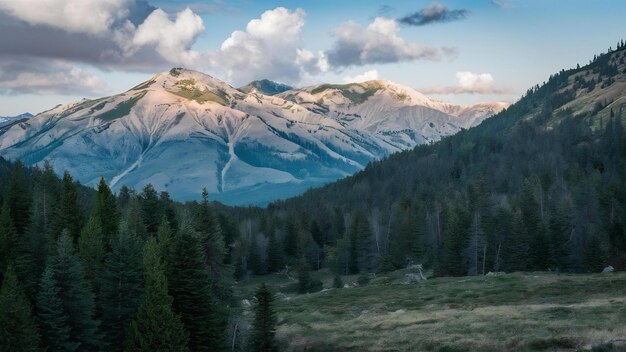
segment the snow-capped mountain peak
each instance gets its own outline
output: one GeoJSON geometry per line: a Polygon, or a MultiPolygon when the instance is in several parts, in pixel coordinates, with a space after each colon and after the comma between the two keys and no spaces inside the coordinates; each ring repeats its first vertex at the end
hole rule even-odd
{"type": "Polygon", "coordinates": [[[321,85],[289,90],[273,96],[262,94],[259,90],[241,91],[218,79],[197,71],[175,68],[158,74],[123,93],[98,99],[79,101],[55,107],[28,120],[0,130],[0,155],[9,158],[19,158],[30,164],[37,164],[48,158],[58,172],[68,170],[85,184],[95,185],[102,175],[116,190],[123,185],[139,188],[150,182],[159,190],[167,190],[177,199],[197,199],[203,186],[207,188],[214,198],[233,204],[259,203],[299,193],[312,186],[322,184],[351,174],[363,168],[368,162],[419,144],[435,141],[480,121],[496,111],[475,109],[468,119],[451,107],[435,101],[412,89],[387,81],[374,81],[343,85],[321,85]]]}

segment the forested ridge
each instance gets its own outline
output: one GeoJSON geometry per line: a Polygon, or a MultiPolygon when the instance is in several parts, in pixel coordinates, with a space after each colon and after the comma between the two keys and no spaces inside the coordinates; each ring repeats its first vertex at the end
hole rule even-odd
{"type": "Polygon", "coordinates": [[[555,74],[543,85],[534,87],[507,110],[475,127],[431,145],[421,146],[372,164],[357,174],[295,198],[270,204],[267,208],[233,208],[210,202],[205,190],[202,202],[179,203],[148,185],[140,191],[124,187],[115,195],[102,179],[96,191],[79,185],[67,172],[60,179],[47,164],[35,168],[0,159],[0,319],[3,323],[0,340],[7,350],[92,351],[178,350],[183,351],[275,349],[271,295],[264,286],[258,290],[257,318],[240,324],[240,310],[232,288],[236,281],[273,272],[294,272],[301,293],[319,290],[323,286],[311,278],[310,271],[328,267],[335,275],[335,287],[341,287],[341,275],[359,273],[365,283],[370,273],[400,269],[418,263],[437,276],[483,275],[490,271],[518,271],[599,272],[608,264],[619,270],[626,269],[626,160],[625,111],[626,48],[621,41],[616,49],[596,57],[587,65],[555,74]],[[254,326],[247,334],[245,324],[254,326]]]}
{"type": "Polygon", "coordinates": [[[246,267],[241,272],[266,273],[297,262],[296,258],[304,257],[309,267],[330,266],[340,274],[399,269],[410,263],[421,263],[434,270],[435,275],[473,275],[496,271],[543,270],[574,272],[598,272],[608,265],[623,270],[626,264],[626,177],[623,121],[626,117],[626,71],[624,42],[620,42],[615,50],[596,56],[585,66],[559,72],[542,85],[533,87],[514,105],[475,128],[463,131],[432,145],[424,145],[371,164],[355,175],[288,200],[272,203],[265,212],[253,209],[241,210],[238,218],[249,218],[253,228],[249,233],[263,235],[244,237],[234,249],[235,263],[246,267]],[[279,253],[268,243],[279,243],[283,251],[279,253]],[[259,250],[259,242],[267,245],[259,250]]]}

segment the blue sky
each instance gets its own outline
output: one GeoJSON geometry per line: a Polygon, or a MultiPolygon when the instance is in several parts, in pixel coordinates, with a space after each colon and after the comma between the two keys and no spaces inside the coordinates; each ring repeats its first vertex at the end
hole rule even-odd
{"type": "Polygon", "coordinates": [[[253,79],[269,78],[294,85],[307,85],[325,82],[343,82],[376,78],[390,80],[413,87],[438,99],[459,103],[487,101],[514,101],[531,86],[545,80],[553,72],[585,62],[626,36],[626,0],[560,0],[388,1],[253,1],[103,0],[96,2],[73,0],[34,0],[28,1],[0,0],[0,108],[0,115],[11,115],[29,111],[35,113],[72,100],[97,97],[121,92],[159,72],[175,66],[185,66],[211,74],[235,86],[242,85],[253,79]]]}

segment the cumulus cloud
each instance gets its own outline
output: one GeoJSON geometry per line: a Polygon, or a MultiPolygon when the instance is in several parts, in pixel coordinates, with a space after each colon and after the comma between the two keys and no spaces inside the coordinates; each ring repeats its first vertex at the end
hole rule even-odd
{"type": "Polygon", "coordinates": [[[364,82],[372,80],[378,80],[379,78],[379,74],[377,70],[369,70],[358,75],[351,77],[353,76],[347,76],[343,78],[344,83],[357,83],[364,82]]]}
{"type": "MultiPolygon", "coordinates": [[[[189,7],[174,14],[153,6],[144,0],[34,0],[26,1],[0,0],[0,66],[25,58],[24,63],[33,63],[40,67],[13,66],[13,72],[22,76],[3,76],[4,88],[1,92],[16,92],[18,83],[29,77],[40,84],[25,84],[25,90],[46,89],[44,76],[63,82],[82,79],[75,86],[85,85],[83,92],[95,92],[100,84],[86,71],[89,67],[108,70],[155,72],[174,66],[183,66],[210,72],[234,84],[244,84],[255,79],[268,78],[294,84],[313,80],[320,74],[330,71],[339,72],[350,66],[404,62],[416,60],[438,60],[442,57],[455,57],[456,49],[446,47],[436,48],[407,41],[399,36],[399,22],[391,18],[377,17],[366,27],[352,22],[346,22],[334,31],[335,40],[330,50],[309,50],[303,47],[301,33],[307,15],[303,9],[292,10],[281,7],[266,11],[258,18],[250,20],[244,29],[234,31],[216,50],[199,52],[193,49],[196,41],[206,30],[202,18],[189,7]],[[80,65],[81,69],[74,71],[60,64],[70,62],[80,65]]],[[[221,6],[222,0],[215,0],[214,5],[221,6]]],[[[179,9],[182,2],[169,9],[179,9]]]]}
{"type": "Polygon", "coordinates": [[[128,16],[130,4],[134,1],[128,0],[101,0],[97,1],[55,0],[32,0],[26,1],[0,0],[0,9],[32,25],[44,25],[57,28],[76,33],[86,33],[94,35],[102,35],[108,32],[111,26],[117,21],[128,16]]]}
{"type": "Polygon", "coordinates": [[[140,47],[146,45],[154,45],[158,53],[167,60],[173,63],[181,63],[185,65],[191,65],[198,56],[197,52],[191,50],[192,45],[196,39],[205,29],[201,18],[189,9],[185,9],[177,14],[175,21],[170,20],[167,14],[163,10],[157,9],[150,14],[141,25],[138,26],[132,40],[133,45],[140,47]]]}
{"type": "Polygon", "coordinates": [[[465,19],[469,13],[469,10],[465,9],[449,9],[444,5],[438,3],[434,3],[416,12],[400,18],[397,20],[402,24],[414,26],[422,26],[430,24],[455,21],[465,19]]]}
{"type": "Polygon", "coordinates": [[[365,28],[353,22],[348,22],[341,26],[335,31],[336,41],[332,49],[327,52],[328,61],[330,65],[336,68],[369,64],[378,64],[410,61],[419,59],[432,60],[437,60],[441,57],[438,49],[409,42],[398,36],[398,22],[393,19],[378,17],[365,28]]]}
{"type": "Polygon", "coordinates": [[[27,59],[22,58],[13,60],[5,59],[0,62],[0,93],[5,94],[27,94],[32,93],[39,94],[96,95],[105,93],[109,91],[109,87],[97,76],[70,63],[56,60],[44,63],[42,59],[27,59]]]}
{"type": "Polygon", "coordinates": [[[420,90],[422,93],[429,94],[506,94],[511,93],[511,90],[506,88],[501,88],[494,86],[494,77],[489,73],[475,73],[467,71],[456,72],[457,86],[432,87],[420,90]]]}
{"type": "Polygon", "coordinates": [[[197,60],[199,55],[191,49],[196,39],[205,29],[201,18],[188,8],[172,16],[142,0],[109,0],[95,1],[73,0],[36,0],[24,1],[0,0],[0,66],[12,66],[15,74],[23,74],[11,78],[3,77],[3,94],[22,91],[50,91],[46,81],[63,83],[55,91],[62,92],[62,86],[67,88],[67,94],[96,92],[101,83],[94,80],[96,76],[87,72],[88,66],[73,70],[66,66],[70,62],[85,64],[102,69],[121,69],[127,71],[159,71],[175,65],[192,66],[197,60]],[[23,65],[13,65],[17,60],[22,60],[23,65]],[[24,90],[17,89],[20,83],[24,84],[24,90]],[[84,87],[77,92],[71,87],[84,87]],[[71,79],[76,80],[75,84],[68,84],[71,79]],[[25,63],[31,63],[37,66],[29,67],[25,63]],[[32,83],[26,82],[27,77],[32,83]]]}
{"type": "Polygon", "coordinates": [[[320,52],[316,53],[300,48],[301,42],[300,32],[305,22],[306,14],[302,9],[291,10],[281,7],[271,10],[265,11],[259,18],[249,21],[245,30],[234,31],[222,44],[219,50],[207,54],[211,68],[215,70],[222,71],[226,78],[237,84],[243,84],[254,79],[265,77],[290,82],[297,82],[303,74],[312,74],[328,70],[328,65],[324,54],[320,52]]]}
{"type": "Polygon", "coordinates": [[[149,71],[173,65],[183,65],[191,63],[197,55],[190,50],[197,37],[204,31],[204,26],[200,17],[188,9],[180,11],[172,21],[169,14],[141,0],[109,0],[95,1],[73,0],[38,0],[26,1],[0,0],[0,26],[4,35],[0,37],[0,53],[4,52],[10,55],[28,55],[36,57],[47,57],[78,61],[104,68],[141,69],[149,71]]]}

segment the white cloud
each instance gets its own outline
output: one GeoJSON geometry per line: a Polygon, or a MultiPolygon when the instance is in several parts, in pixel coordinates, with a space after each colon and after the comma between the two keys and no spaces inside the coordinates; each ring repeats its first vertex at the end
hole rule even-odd
{"type": "Polygon", "coordinates": [[[56,28],[62,29],[68,32],[83,33],[94,35],[102,35],[108,33],[111,26],[117,21],[129,15],[129,6],[135,1],[131,0],[100,0],[96,1],[74,0],[0,0],[0,9],[32,25],[45,25],[56,28]]]}
{"type": "Polygon", "coordinates": [[[154,10],[136,30],[132,39],[132,44],[139,47],[147,45],[154,45],[157,52],[164,58],[170,62],[178,64],[188,65],[192,65],[199,55],[197,52],[191,50],[191,47],[199,35],[205,31],[202,19],[192,11],[187,8],[176,15],[175,21],[170,20],[167,13],[160,9],[154,10]]]}
{"type": "Polygon", "coordinates": [[[456,76],[459,86],[464,90],[480,92],[481,91],[488,91],[494,88],[492,87],[494,80],[490,73],[475,73],[467,71],[462,72],[457,72],[456,76]]]}
{"type": "Polygon", "coordinates": [[[282,7],[264,12],[259,18],[249,21],[245,31],[234,31],[222,44],[219,50],[207,54],[211,69],[218,71],[228,79],[237,84],[243,84],[254,79],[263,78],[269,78],[293,83],[299,81],[303,75],[327,70],[328,66],[323,53],[318,52],[317,54],[299,47],[301,43],[300,32],[305,22],[306,14],[303,9],[289,10],[282,7]]]}
{"type": "Polygon", "coordinates": [[[332,67],[338,68],[371,64],[391,63],[417,60],[415,59],[438,60],[440,56],[438,49],[409,42],[398,36],[398,24],[396,20],[377,16],[372,23],[365,27],[351,21],[344,24],[335,30],[336,41],[332,49],[327,52],[328,60],[332,67]]]}
{"type": "Polygon", "coordinates": [[[373,80],[378,80],[379,78],[379,74],[377,70],[369,70],[353,77],[349,76],[345,77],[343,79],[345,83],[358,83],[373,80]]]}
{"type": "Polygon", "coordinates": [[[422,89],[421,92],[427,94],[507,94],[511,92],[511,89],[496,87],[494,84],[494,77],[489,73],[475,73],[467,71],[456,72],[457,86],[441,86],[422,89]]]}
{"type": "Polygon", "coordinates": [[[37,66],[38,60],[26,63],[20,60],[3,60],[0,64],[0,93],[5,94],[24,94],[28,93],[43,94],[79,95],[88,96],[103,94],[109,92],[109,87],[96,75],[83,69],[77,67],[70,63],[61,61],[47,61],[45,65],[41,64],[37,66]]]}

